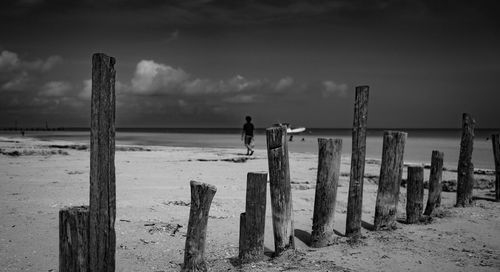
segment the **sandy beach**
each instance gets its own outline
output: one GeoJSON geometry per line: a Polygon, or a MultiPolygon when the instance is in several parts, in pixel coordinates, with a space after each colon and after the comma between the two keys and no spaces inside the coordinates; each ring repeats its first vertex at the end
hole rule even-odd
{"type": "MultiPolygon", "coordinates": [[[[241,266],[237,264],[239,223],[239,216],[245,206],[246,176],[248,172],[268,171],[266,150],[257,150],[252,157],[244,156],[244,149],[198,148],[146,146],[118,146],[115,159],[117,207],[116,230],[117,250],[116,261],[117,271],[178,271],[183,261],[185,237],[189,212],[190,192],[189,182],[193,180],[213,184],[218,188],[211,207],[208,225],[206,257],[210,271],[499,271],[500,264],[500,204],[482,199],[477,200],[475,206],[467,208],[454,208],[456,192],[443,192],[439,216],[426,224],[410,225],[399,223],[397,230],[376,232],[363,229],[363,240],[354,244],[344,237],[349,175],[350,156],[344,154],[342,158],[335,219],[335,229],[339,235],[336,244],[320,249],[311,248],[307,245],[311,230],[317,169],[317,158],[315,154],[290,153],[294,221],[297,250],[275,259],[270,257],[274,248],[269,193],[267,203],[265,243],[268,258],[260,262],[241,266]]],[[[58,271],[58,212],[63,206],[88,205],[89,189],[89,150],[65,141],[41,141],[29,138],[4,138],[0,139],[0,263],[1,271],[58,271]]],[[[373,223],[380,158],[367,158],[363,205],[363,221],[373,223]]],[[[495,177],[487,172],[474,175],[480,188],[474,189],[474,195],[480,198],[493,198],[491,184],[495,177]]],[[[405,219],[406,191],[402,186],[397,218],[405,219]]],[[[445,170],[443,180],[456,180],[456,172],[445,170]]],[[[430,170],[426,169],[424,176],[427,181],[430,170]]]]}

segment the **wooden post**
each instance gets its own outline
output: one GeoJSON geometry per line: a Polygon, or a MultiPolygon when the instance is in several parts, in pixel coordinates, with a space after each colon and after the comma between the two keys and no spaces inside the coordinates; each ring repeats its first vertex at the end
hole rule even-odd
{"type": "Polygon", "coordinates": [[[494,156],[496,178],[495,187],[495,199],[496,201],[500,201],[500,139],[499,134],[493,134],[492,137],[493,152],[494,156]]]}
{"type": "Polygon", "coordinates": [[[88,256],[89,250],[89,211],[88,206],[66,207],[59,211],[59,272],[87,272],[89,268],[89,260],[88,256]]]}
{"type": "Polygon", "coordinates": [[[384,131],[382,158],[378,190],[376,202],[374,226],[375,230],[386,229],[391,229],[395,228],[395,221],[399,199],[400,186],[402,177],[404,148],[407,136],[407,133],[394,131],[384,131]]]}
{"type": "Polygon", "coordinates": [[[424,170],[422,166],[409,166],[407,173],[407,192],[406,215],[406,222],[409,224],[413,224],[418,222],[422,215],[423,207],[423,197],[424,193],[423,180],[423,174],[424,170]]]}
{"type": "Polygon", "coordinates": [[[317,179],[315,196],[312,231],[311,238],[311,247],[323,247],[333,242],[334,234],[333,230],[338,181],[339,181],[342,141],[341,139],[327,139],[319,138],[318,141],[319,146],[317,179]]]}
{"type": "Polygon", "coordinates": [[[191,199],[190,212],[185,246],[184,263],[182,271],[207,271],[207,269],[204,257],[206,238],[206,232],[209,212],[212,200],[217,190],[215,186],[208,184],[195,181],[190,181],[191,193],[191,199]]]}
{"type": "Polygon", "coordinates": [[[275,250],[275,255],[278,256],[286,250],[295,248],[294,241],[294,231],[292,217],[292,201],[289,162],[287,142],[286,126],[279,127],[270,127],[266,131],[269,171],[270,186],[271,204],[273,219],[273,227],[275,250]]]}
{"type": "Polygon", "coordinates": [[[442,189],[442,185],[441,183],[442,179],[443,161],[444,153],[434,150],[432,152],[430,174],[428,195],[428,199],[424,214],[428,216],[431,216],[435,208],[439,206],[440,202],[440,197],[442,189]]]}
{"type": "Polygon", "coordinates": [[[106,272],[115,270],[115,258],[116,238],[114,229],[116,213],[115,172],[114,158],[115,154],[115,71],[114,67],[115,59],[100,53],[92,56],[92,87],[91,110],[90,169],[90,215],[89,250],[90,272],[106,272]]]}
{"type": "Polygon", "coordinates": [[[242,213],[240,219],[240,233],[239,258],[244,262],[255,261],[264,257],[264,239],[265,223],[266,203],[267,173],[247,173],[247,180],[246,203],[245,213],[242,213]]]}
{"type": "Polygon", "coordinates": [[[471,115],[464,113],[462,121],[463,125],[462,136],[461,140],[458,166],[457,173],[457,193],[456,206],[464,207],[469,206],[473,203],[473,195],[474,173],[474,168],[472,162],[471,163],[473,149],[473,145],[475,122],[471,115]]]}
{"type": "Polygon", "coordinates": [[[369,86],[358,86],[356,90],[354,110],[354,116],[352,136],[352,147],[351,164],[349,188],[347,208],[346,229],[346,235],[350,237],[359,237],[361,234],[361,228],[362,206],[364,173],[365,169],[366,141],[366,133],[368,109],[369,86]]]}

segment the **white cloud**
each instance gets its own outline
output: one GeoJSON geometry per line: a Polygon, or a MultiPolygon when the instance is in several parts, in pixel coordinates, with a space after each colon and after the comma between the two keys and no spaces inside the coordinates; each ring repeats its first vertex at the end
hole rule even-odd
{"type": "Polygon", "coordinates": [[[149,60],[142,60],[137,65],[134,76],[131,81],[131,91],[135,93],[141,94],[164,93],[170,93],[176,91],[182,83],[184,83],[190,76],[181,69],[176,69],[172,67],[149,60]]]}
{"type": "Polygon", "coordinates": [[[280,91],[290,87],[294,84],[294,79],[291,77],[287,77],[280,79],[276,84],[275,89],[278,91],[280,91]]]}
{"type": "Polygon", "coordinates": [[[83,81],[83,87],[81,91],[79,92],[78,97],[84,99],[90,99],[91,97],[92,82],[91,79],[88,79],[83,81]]]}
{"type": "Polygon", "coordinates": [[[40,80],[41,74],[46,73],[63,60],[58,56],[51,56],[45,60],[40,59],[32,61],[27,61],[20,59],[18,55],[14,52],[3,50],[0,54],[0,90],[17,91],[36,89],[41,84],[40,80]]]}
{"type": "Polygon", "coordinates": [[[19,65],[19,60],[17,54],[6,50],[4,50],[0,55],[0,71],[11,69],[19,65]]]}
{"type": "Polygon", "coordinates": [[[38,93],[40,96],[55,97],[60,97],[64,96],[72,89],[72,85],[68,82],[62,81],[50,81],[52,82],[47,82],[42,88],[42,90],[38,93]]]}
{"type": "Polygon", "coordinates": [[[327,81],[323,81],[322,83],[323,87],[322,94],[325,98],[331,95],[345,96],[348,87],[347,84],[338,84],[333,81],[329,80],[327,81]]]}
{"type": "Polygon", "coordinates": [[[8,79],[8,81],[3,84],[1,89],[6,90],[19,90],[24,89],[27,84],[30,80],[29,74],[25,71],[22,71],[19,73],[11,75],[8,79]]]}
{"type": "Polygon", "coordinates": [[[255,101],[255,96],[253,95],[238,95],[234,96],[224,99],[225,102],[239,104],[244,104],[251,103],[255,101]]]}
{"type": "Polygon", "coordinates": [[[24,71],[28,70],[40,72],[45,72],[50,70],[56,65],[62,62],[62,58],[56,55],[48,57],[46,60],[40,60],[40,59],[32,61],[24,61],[20,59],[16,53],[5,50],[3,50],[0,55],[0,71],[24,70],[24,71]]]}

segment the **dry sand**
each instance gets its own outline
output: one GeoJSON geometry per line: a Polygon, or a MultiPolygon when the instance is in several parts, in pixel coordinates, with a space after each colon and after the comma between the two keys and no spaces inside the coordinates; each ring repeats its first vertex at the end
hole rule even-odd
{"type": "MultiPolygon", "coordinates": [[[[212,204],[208,225],[206,257],[210,271],[500,271],[500,203],[479,199],[473,208],[454,208],[455,193],[443,193],[443,206],[440,211],[441,216],[428,224],[414,225],[398,224],[398,230],[374,232],[363,229],[364,238],[359,243],[350,243],[344,236],[348,186],[349,156],[342,157],[341,177],[336,206],[335,229],[339,234],[338,242],[326,248],[314,249],[307,246],[307,240],[311,230],[317,162],[316,155],[294,153],[290,154],[293,202],[297,250],[277,259],[268,258],[258,263],[239,266],[236,259],[238,248],[239,215],[245,209],[246,172],[267,171],[267,155],[264,150],[258,150],[247,162],[232,162],[246,156],[240,154],[244,150],[164,147],[124,147],[116,151],[117,209],[116,227],[117,243],[117,271],[178,271],[183,260],[185,236],[189,211],[190,194],[189,181],[195,180],[215,185],[218,189],[212,204]]],[[[13,139],[1,138],[0,145],[3,153],[0,158],[0,271],[58,271],[58,210],[65,206],[89,204],[89,150],[48,147],[52,144],[69,144],[62,142],[44,142],[31,139],[13,139]],[[18,150],[18,156],[4,155],[18,150]]],[[[375,177],[365,179],[363,206],[363,221],[373,222],[379,167],[376,161],[370,160],[366,167],[366,174],[375,177]]],[[[265,244],[270,257],[273,248],[272,221],[268,195],[265,244]]],[[[406,190],[402,187],[398,217],[404,218],[406,190]]],[[[476,196],[492,198],[491,189],[474,190],[476,196]]],[[[456,179],[456,173],[445,171],[444,180],[456,179]]],[[[486,175],[477,177],[489,181],[494,177],[486,175]]],[[[425,174],[426,180],[429,174],[427,169],[425,174]]]]}

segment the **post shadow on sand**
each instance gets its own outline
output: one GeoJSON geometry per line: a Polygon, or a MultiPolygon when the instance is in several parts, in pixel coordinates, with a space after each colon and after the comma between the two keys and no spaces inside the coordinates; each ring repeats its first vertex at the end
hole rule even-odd
{"type": "Polygon", "coordinates": [[[492,194],[486,194],[489,195],[493,196],[493,198],[478,196],[474,196],[471,198],[475,201],[476,200],[482,200],[494,202],[498,202],[494,199],[494,193],[490,193],[492,194]]]}
{"type": "Polygon", "coordinates": [[[361,220],[361,227],[365,229],[370,231],[374,231],[375,229],[374,225],[363,220],[361,220]]]}

